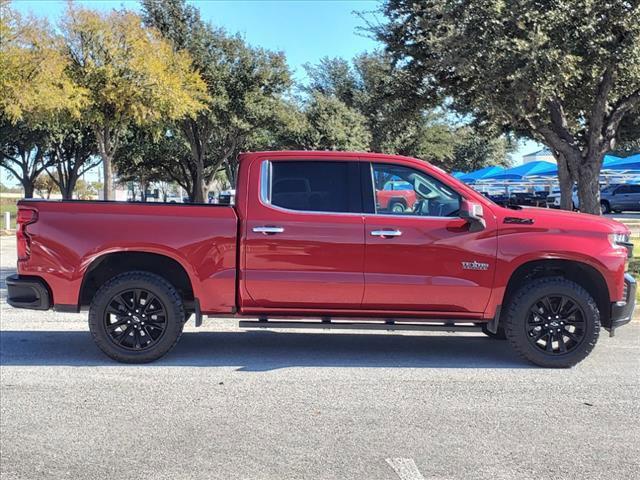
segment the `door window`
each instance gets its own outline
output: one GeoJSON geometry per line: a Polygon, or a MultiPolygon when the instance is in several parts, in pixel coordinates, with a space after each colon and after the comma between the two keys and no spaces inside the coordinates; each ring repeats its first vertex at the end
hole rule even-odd
{"type": "Polygon", "coordinates": [[[265,163],[262,180],[263,184],[263,200],[275,206],[296,211],[329,212],[361,212],[361,200],[359,182],[359,165],[355,162],[325,161],[275,161],[265,163]]]}
{"type": "Polygon", "coordinates": [[[372,176],[375,204],[375,213],[380,214],[424,216],[433,217],[454,217],[459,215],[461,199],[460,195],[438,180],[418,170],[408,167],[390,164],[372,163],[372,176]]]}

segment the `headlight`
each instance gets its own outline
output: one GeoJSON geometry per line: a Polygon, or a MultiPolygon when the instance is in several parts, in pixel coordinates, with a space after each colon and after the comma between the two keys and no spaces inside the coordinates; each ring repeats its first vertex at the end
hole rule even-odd
{"type": "Polygon", "coordinates": [[[610,235],[611,244],[615,246],[619,245],[623,245],[629,243],[629,234],[625,233],[615,233],[610,235]]]}
{"type": "Polygon", "coordinates": [[[630,258],[632,257],[633,245],[630,241],[630,237],[629,233],[615,233],[609,235],[610,243],[614,248],[623,249],[627,250],[628,257],[630,258]]]}

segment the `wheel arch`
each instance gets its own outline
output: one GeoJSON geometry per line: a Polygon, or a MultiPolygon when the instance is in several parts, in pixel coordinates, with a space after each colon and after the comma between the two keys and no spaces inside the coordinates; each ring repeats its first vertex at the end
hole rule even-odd
{"type": "Polygon", "coordinates": [[[610,313],[610,301],[609,292],[605,278],[600,271],[591,265],[580,261],[564,259],[539,259],[525,262],[516,268],[510,277],[505,290],[502,305],[506,307],[513,295],[524,282],[533,279],[556,276],[565,278],[581,286],[593,297],[599,310],[602,324],[607,325],[610,313]]]}
{"type": "Polygon", "coordinates": [[[399,203],[404,205],[406,207],[408,206],[408,202],[405,198],[401,196],[396,196],[398,197],[391,197],[388,202],[389,208],[395,204],[399,203]]]}
{"type": "Polygon", "coordinates": [[[98,289],[107,281],[122,273],[138,270],[153,273],[163,278],[175,287],[186,304],[193,304],[196,297],[191,278],[186,268],[177,260],[166,255],[146,251],[129,250],[105,253],[94,259],[85,270],[81,284],[78,301],[81,307],[89,305],[98,289]]]}

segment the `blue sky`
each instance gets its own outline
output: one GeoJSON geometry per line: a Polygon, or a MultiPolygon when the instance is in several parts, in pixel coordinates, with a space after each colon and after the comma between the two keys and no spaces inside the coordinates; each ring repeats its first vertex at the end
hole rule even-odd
{"type": "MultiPolygon", "coordinates": [[[[316,63],[324,56],[350,58],[363,51],[378,48],[378,44],[357,29],[365,25],[355,12],[376,10],[380,2],[369,0],[195,0],[191,2],[200,9],[203,18],[234,33],[240,33],[252,45],[284,52],[297,80],[305,79],[303,64],[316,63]]],[[[65,0],[14,0],[13,7],[24,13],[30,12],[56,22],[64,12],[66,4],[65,0]]],[[[106,10],[124,7],[139,11],[139,3],[134,0],[81,0],[76,2],[96,9],[106,10]]],[[[522,155],[541,148],[533,142],[526,142],[513,157],[518,164],[522,155]]],[[[6,174],[3,168],[2,180],[6,182],[6,174]]]]}

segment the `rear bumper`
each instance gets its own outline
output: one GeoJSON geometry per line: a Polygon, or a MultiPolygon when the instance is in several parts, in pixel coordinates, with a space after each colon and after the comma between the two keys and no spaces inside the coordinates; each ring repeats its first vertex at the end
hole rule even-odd
{"type": "Polygon", "coordinates": [[[48,287],[44,281],[37,277],[13,275],[6,278],[8,294],[7,301],[12,307],[39,310],[48,310],[51,306],[51,298],[48,287]]]}
{"type": "Polygon", "coordinates": [[[613,331],[618,327],[630,322],[632,320],[635,307],[637,284],[635,278],[626,272],[624,280],[625,286],[625,296],[624,300],[617,302],[611,304],[610,323],[609,329],[612,335],[613,331]]]}

